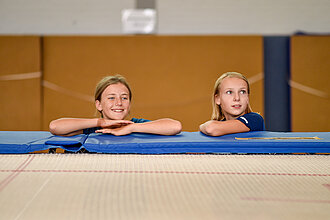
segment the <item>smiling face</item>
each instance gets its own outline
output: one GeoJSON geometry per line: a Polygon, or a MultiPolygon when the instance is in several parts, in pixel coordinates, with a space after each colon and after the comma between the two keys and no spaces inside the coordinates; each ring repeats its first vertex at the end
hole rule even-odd
{"type": "Polygon", "coordinates": [[[95,101],[96,108],[100,111],[105,119],[120,120],[125,119],[128,114],[129,114],[130,108],[130,95],[129,91],[127,87],[121,83],[115,83],[117,84],[112,84],[110,85],[102,92],[100,101],[98,100],[95,101]]]}
{"type": "Polygon", "coordinates": [[[219,92],[215,96],[215,101],[217,105],[220,105],[222,112],[227,120],[235,119],[244,114],[245,114],[248,107],[249,102],[248,85],[243,79],[231,77],[226,77],[221,83],[219,87],[219,92]]]}

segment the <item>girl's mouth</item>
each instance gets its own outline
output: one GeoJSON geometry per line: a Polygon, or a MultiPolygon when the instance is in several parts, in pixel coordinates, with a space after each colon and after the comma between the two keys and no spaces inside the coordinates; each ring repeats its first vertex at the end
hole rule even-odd
{"type": "Polygon", "coordinates": [[[120,113],[124,111],[123,109],[113,109],[111,110],[117,113],[120,113]]]}
{"type": "Polygon", "coordinates": [[[232,105],[232,107],[237,109],[241,108],[241,105],[237,104],[238,105],[232,105]]]}

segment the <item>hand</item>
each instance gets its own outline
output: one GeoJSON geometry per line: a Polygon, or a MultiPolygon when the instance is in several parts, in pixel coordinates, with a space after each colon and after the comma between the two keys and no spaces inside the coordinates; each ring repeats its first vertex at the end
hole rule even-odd
{"type": "Polygon", "coordinates": [[[134,122],[127,120],[111,120],[102,118],[98,120],[98,126],[104,128],[116,128],[128,125],[128,124],[132,124],[134,122]]]}
{"type": "Polygon", "coordinates": [[[132,131],[132,127],[133,125],[131,124],[125,124],[127,125],[123,125],[119,127],[113,128],[107,128],[101,129],[94,131],[97,133],[101,133],[112,134],[116,136],[119,136],[131,134],[133,130],[132,131]]]}

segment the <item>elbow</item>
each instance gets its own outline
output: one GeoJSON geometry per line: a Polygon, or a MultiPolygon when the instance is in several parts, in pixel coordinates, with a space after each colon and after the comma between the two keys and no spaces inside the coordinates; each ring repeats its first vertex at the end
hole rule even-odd
{"type": "Polygon", "coordinates": [[[166,120],[170,120],[171,123],[170,128],[171,128],[167,134],[168,135],[174,135],[179,134],[182,130],[182,126],[181,122],[173,119],[168,119],[166,120]]]}
{"type": "Polygon", "coordinates": [[[56,135],[56,123],[53,122],[55,121],[51,121],[49,125],[49,130],[52,134],[56,135]]]}
{"type": "Polygon", "coordinates": [[[52,133],[54,135],[62,135],[60,134],[59,134],[57,126],[57,123],[55,121],[51,121],[49,125],[49,129],[50,133],[52,133]]]}
{"type": "Polygon", "coordinates": [[[221,136],[224,134],[215,126],[209,125],[207,126],[202,127],[204,128],[200,128],[200,131],[209,136],[221,136]]]}
{"type": "Polygon", "coordinates": [[[205,133],[206,134],[210,136],[218,136],[216,135],[215,134],[215,129],[210,126],[209,126],[204,129],[205,133]]]}
{"type": "Polygon", "coordinates": [[[178,121],[174,120],[174,126],[172,127],[174,127],[173,131],[174,135],[181,133],[182,129],[182,125],[180,121],[178,121]]]}

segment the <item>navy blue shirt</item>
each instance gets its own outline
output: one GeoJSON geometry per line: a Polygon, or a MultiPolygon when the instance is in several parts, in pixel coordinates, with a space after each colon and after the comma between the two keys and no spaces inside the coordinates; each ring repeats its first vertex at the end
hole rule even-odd
{"type": "Polygon", "coordinates": [[[242,115],[235,120],[238,120],[245,124],[250,130],[251,131],[261,131],[265,130],[264,120],[262,116],[260,114],[253,112],[242,115]]]}
{"type": "MultiPolygon", "coordinates": [[[[86,134],[95,133],[96,130],[102,129],[102,127],[92,127],[94,128],[89,128],[83,129],[83,134],[86,134]]],[[[143,119],[131,118],[133,119],[129,120],[135,123],[143,123],[148,122],[151,120],[143,119]]]]}

